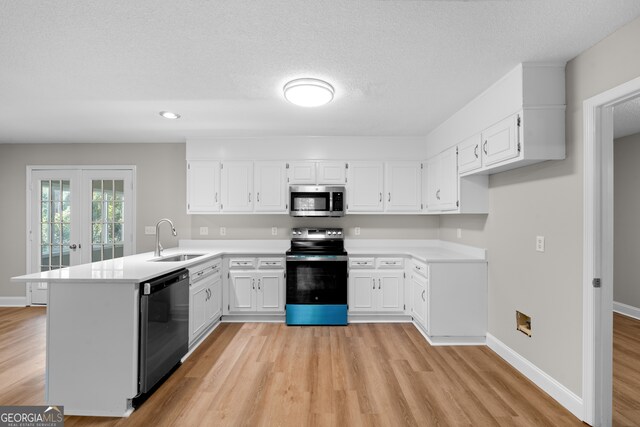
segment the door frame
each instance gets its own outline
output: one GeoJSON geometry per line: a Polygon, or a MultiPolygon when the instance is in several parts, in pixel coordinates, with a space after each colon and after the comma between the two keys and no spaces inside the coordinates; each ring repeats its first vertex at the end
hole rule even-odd
{"type": "MultiPolygon", "coordinates": [[[[135,165],[27,165],[26,170],[26,204],[26,225],[25,229],[26,239],[26,271],[31,272],[33,267],[31,254],[32,250],[33,242],[31,234],[31,226],[33,209],[31,193],[34,191],[32,180],[32,172],[40,170],[44,171],[49,170],[122,170],[132,171],[132,193],[131,215],[132,219],[131,228],[132,235],[131,248],[132,253],[136,253],[136,208],[137,200],[136,193],[137,183],[136,179],[137,171],[135,165]]],[[[28,288],[30,284],[25,287],[26,297],[26,305],[31,306],[31,293],[28,288]]]]}
{"type": "Polygon", "coordinates": [[[613,328],[612,321],[613,299],[613,186],[614,177],[613,150],[614,107],[633,98],[640,96],[640,77],[638,77],[583,101],[584,163],[583,179],[584,185],[583,220],[583,358],[582,379],[583,421],[595,426],[610,426],[612,418],[612,350],[613,328]],[[597,288],[592,285],[593,278],[600,278],[601,287],[597,288]]]}

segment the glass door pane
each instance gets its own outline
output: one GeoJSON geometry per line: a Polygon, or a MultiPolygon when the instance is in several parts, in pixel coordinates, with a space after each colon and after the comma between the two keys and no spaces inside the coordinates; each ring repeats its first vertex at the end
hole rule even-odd
{"type": "Polygon", "coordinates": [[[125,219],[123,214],[126,203],[130,202],[125,200],[124,180],[91,179],[91,226],[90,233],[92,237],[91,242],[91,262],[117,258],[124,256],[125,219]]]}
{"type": "Polygon", "coordinates": [[[40,180],[40,198],[39,202],[40,214],[40,271],[47,271],[70,266],[70,251],[69,247],[71,238],[71,181],[62,179],[40,180]]]}

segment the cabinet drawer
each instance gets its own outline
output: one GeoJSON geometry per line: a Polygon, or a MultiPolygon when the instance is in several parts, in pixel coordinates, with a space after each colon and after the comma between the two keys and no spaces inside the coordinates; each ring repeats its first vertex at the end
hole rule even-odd
{"type": "Polygon", "coordinates": [[[258,258],[258,268],[261,269],[282,269],[284,266],[284,259],[282,258],[258,258]]]}
{"type": "Polygon", "coordinates": [[[424,278],[428,278],[428,269],[427,265],[421,262],[413,260],[412,263],[412,271],[424,277],[424,278]]]}
{"type": "Polygon", "coordinates": [[[256,265],[256,261],[255,258],[231,258],[229,261],[229,268],[232,269],[254,269],[256,265]]]}
{"type": "Polygon", "coordinates": [[[349,266],[351,269],[366,268],[373,268],[375,264],[374,262],[374,258],[357,257],[357,258],[350,257],[349,260],[349,266]]]}
{"type": "Polygon", "coordinates": [[[383,269],[402,269],[404,266],[404,262],[403,258],[393,257],[395,258],[376,258],[376,268],[383,269]]]}

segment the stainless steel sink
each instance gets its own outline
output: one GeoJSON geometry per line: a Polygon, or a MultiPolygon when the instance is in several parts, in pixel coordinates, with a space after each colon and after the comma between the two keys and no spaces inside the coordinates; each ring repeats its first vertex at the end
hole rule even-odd
{"type": "Polygon", "coordinates": [[[204,254],[179,254],[177,255],[167,256],[159,258],[148,260],[151,262],[178,262],[190,260],[199,257],[206,255],[204,254]]]}

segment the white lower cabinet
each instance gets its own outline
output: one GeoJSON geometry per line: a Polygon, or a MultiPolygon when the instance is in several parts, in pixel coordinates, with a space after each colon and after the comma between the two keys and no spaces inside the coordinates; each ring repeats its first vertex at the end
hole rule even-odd
{"type": "Polygon", "coordinates": [[[430,263],[426,264],[414,261],[410,271],[411,289],[411,313],[415,321],[423,328],[427,335],[433,338],[443,337],[486,337],[487,323],[487,264],[483,262],[430,263]]]}
{"type": "Polygon", "coordinates": [[[281,258],[260,258],[256,261],[244,258],[242,259],[231,259],[229,263],[231,269],[229,273],[229,301],[228,310],[230,314],[236,313],[284,313],[285,294],[283,262],[281,258]],[[245,269],[256,265],[267,267],[263,269],[245,269]],[[234,266],[242,266],[244,270],[234,270],[234,266]]]}
{"type": "Polygon", "coordinates": [[[222,316],[222,280],[220,272],[220,260],[202,268],[202,279],[196,275],[192,275],[192,284],[190,285],[189,306],[189,344],[192,344],[214,323],[222,316]]]}
{"type": "MultiPolygon", "coordinates": [[[[359,270],[360,268],[373,266],[375,261],[371,258],[351,258],[350,263],[348,290],[349,311],[354,313],[358,312],[377,313],[403,313],[405,308],[404,295],[404,272],[402,268],[402,259],[385,259],[384,264],[375,270],[359,270]],[[396,271],[392,268],[401,268],[396,271]]],[[[378,259],[377,265],[381,265],[378,259]]]]}

